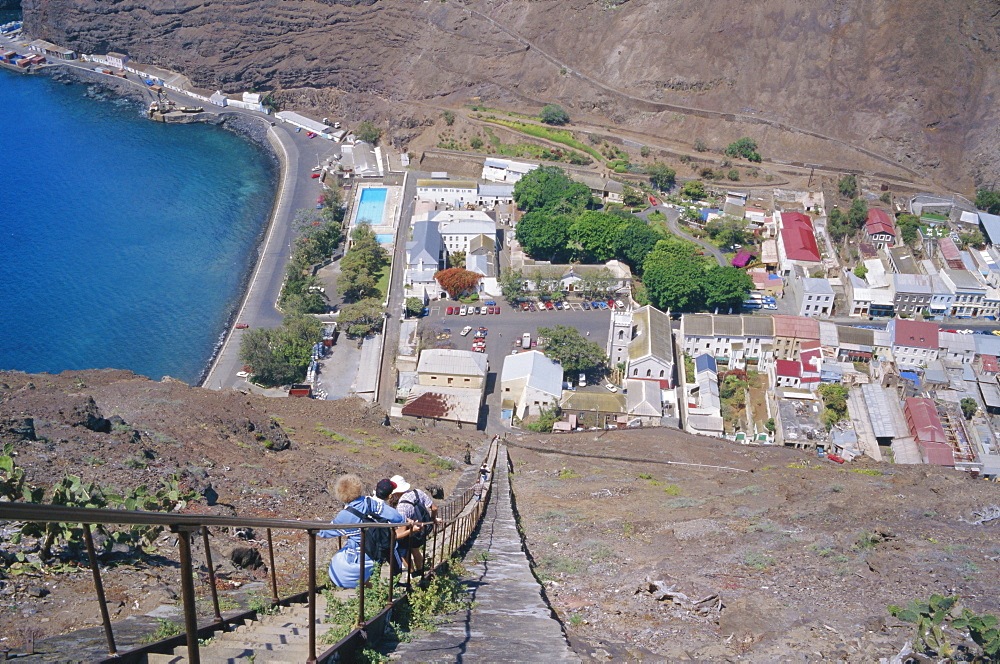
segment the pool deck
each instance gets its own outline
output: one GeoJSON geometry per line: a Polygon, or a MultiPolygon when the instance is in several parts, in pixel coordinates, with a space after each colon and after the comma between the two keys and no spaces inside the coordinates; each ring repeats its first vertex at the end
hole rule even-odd
{"type": "MultiPolygon", "coordinates": [[[[394,235],[399,223],[400,211],[402,200],[402,187],[372,182],[356,185],[350,218],[349,231],[353,231],[358,221],[357,216],[363,191],[370,188],[386,190],[385,208],[383,214],[382,223],[372,225],[372,229],[376,235],[394,235]]],[[[383,245],[391,251],[392,243],[383,245]]]]}

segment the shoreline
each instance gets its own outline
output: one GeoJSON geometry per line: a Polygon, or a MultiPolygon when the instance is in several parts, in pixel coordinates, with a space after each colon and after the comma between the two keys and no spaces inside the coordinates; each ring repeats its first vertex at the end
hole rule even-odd
{"type": "MultiPolygon", "coordinates": [[[[244,311],[261,268],[266,250],[276,228],[284,189],[288,184],[289,171],[287,151],[267,119],[255,115],[223,110],[221,106],[218,112],[207,110],[189,123],[210,124],[234,133],[260,148],[267,157],[275,174],[272,204],[267,220],[257,235],[253,248],[253,260],[246,263],[238,298],[227,317],[224,331],[213,345],[207,362],[192,385],[196,387],[205,387],[226,347],[232,342],[236,322],[244,311]]],[[[54,64],[32,73],[48,76],[57,82],[75,82],[94,87],[120,98],[128,99],[144,107],[150,93],[133,81],[113,77],[70,65],[54,64]]]]}

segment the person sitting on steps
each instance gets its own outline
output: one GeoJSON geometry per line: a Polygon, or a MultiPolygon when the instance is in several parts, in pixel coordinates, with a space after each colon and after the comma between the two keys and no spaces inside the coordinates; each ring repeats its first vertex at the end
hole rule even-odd
{"type": "Polygon", "coordinates": [[[402,476],[396,475],[390,479],[397,485],[389,499],[389,505],[394,506],[404,518],[416,522],[433,522],[433,525],[426,526],[398,541],[401,555],[410,567],[411,573],[417,574],[422,573],[424,560],[422,547],[427,537],[441,521],[438,517],[438,507],[426,492],[411,487],[402,476]]]}

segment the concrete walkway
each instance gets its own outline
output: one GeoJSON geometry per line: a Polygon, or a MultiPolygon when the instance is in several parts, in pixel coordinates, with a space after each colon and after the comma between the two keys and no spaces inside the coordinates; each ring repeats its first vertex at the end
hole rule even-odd
{"type": "Polygon", "coordinates": [[[467,581],[472,608],[449,615],[435,632],[415,636],[414,641],[400,644],[390,656],[395,660],[410,662],[581,662],[580,658],[570,650],[559,622],[554,619],[541,594],[541,588],[531,573],[513,513],[506,447],[501,447],[497,459],[494,493],[466,560],[466,565],[473,577],[467,581]]]}

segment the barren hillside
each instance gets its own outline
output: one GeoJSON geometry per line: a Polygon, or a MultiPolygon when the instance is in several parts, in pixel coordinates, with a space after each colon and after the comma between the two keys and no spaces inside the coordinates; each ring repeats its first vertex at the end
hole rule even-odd
{"type": "Polygon", "coordinates": [[[687,141],[699,135],[716,148],[743,134],[757,138],[766,156],[874,170],[893,163],[918,171],[943,185],[969,192],[974,184],[997,183],[1000,146],[998,51],[1000,11],[992,0],[874,0],[857,4],[838,0],[734,2],[723,0],[561,0],[461,1],[377,0],[153,0],[23,0],[27,31],[88,52],[125,51],[138,60],[181,69],[204,88],[279,90],[278,98],[325,112],[339,111],[351,119],[381,119],[404,145],[437,110],[476,97],[513,108],[535,109],[553,100],[564,104],[578,118],[687,141]]]}

